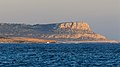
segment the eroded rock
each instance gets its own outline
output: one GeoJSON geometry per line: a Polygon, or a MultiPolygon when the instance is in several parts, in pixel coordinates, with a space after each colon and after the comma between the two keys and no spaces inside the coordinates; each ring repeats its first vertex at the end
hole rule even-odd
{"type": "Polygon", "coordinates": [[[50,34],[41,37],[46,38],[52,38],[55,39],[53,38],[58,39],[70,39],[85,40],[91,40],[89,41],[95,40],[93,41],[100,40],[109,40],[107,38],[99,34],[94,33],[90,28],[88,24],[85,22],[64,22],[66,23],[62,23],[58,24],[58,27],[54,30],[55,34],[51,34],[49,35],[50,34]]]}

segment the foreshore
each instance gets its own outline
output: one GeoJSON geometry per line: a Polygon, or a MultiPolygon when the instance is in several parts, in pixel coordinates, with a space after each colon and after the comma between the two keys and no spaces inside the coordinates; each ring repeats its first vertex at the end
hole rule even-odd
{"type": "Polygon", "coordinates": [[[114,41],[110,40],[112,41],[71,41],[59,42],[57,43],[120,43],[120,42],[116,41],[112,40],[114,41]]]}
{"type": "Polygon", "coordinates": [[[55,40],[48,40],[44,39],[32,38],[20,37],[9,37],[5,38],[0,38],[0,43],[53,43],[57,41],[55,40]]]}
{"type": "Polygon", "coordinates": [[[33,38],[19,37],[10,37],[6,38],[0,38],[0,43],[120,43],[119,41],[112,40],[98,41],[63,41],[51,40],[43,39],[33,38]]]}

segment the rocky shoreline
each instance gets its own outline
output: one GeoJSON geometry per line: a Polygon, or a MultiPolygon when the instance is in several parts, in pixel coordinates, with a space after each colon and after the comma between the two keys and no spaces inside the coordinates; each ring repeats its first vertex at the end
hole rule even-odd
{"type": "Polygon", "coordinates": [[[9,37],[5,38],[0,38],[0,43],[55,43],[57,41],[55,40],[48,40],[35,38],[31,38],[21,37],[9,37]]]}
{"type": "Polygon", "coordinates": [[[0,43],[119,43],[119,42],[114,40],[102,41],[62,41],[52,40],[40,39],[36,38],[32,38],[18,37],[8,37],[6,38],[0,38],[0,43]]]}
{"type": "Polygon", "coordinates": [[[120,43],[120,42],[116,41],[112,40],[114,41],[110,40],[112,41],[72,41],[60,42],[57,43],[120,43]]]}

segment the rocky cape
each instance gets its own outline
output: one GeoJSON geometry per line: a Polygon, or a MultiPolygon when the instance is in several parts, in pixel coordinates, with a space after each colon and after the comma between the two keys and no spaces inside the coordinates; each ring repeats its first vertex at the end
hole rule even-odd
{"type": "MultiPolygon", "coordinates": [[[[34,25],[20,24],[13,24],[1,23],[0,26],[0,37],[20,37],[24,38],[22,37],[26,38],[22,40],[25,40],[27,43],[27,38],[29,41],[29,38],[33,38],[42,39],[46,41],[44,42],[48,42],[45,40],[52,40],[50,41],[52,42],[84,42],[82,41],[87,42],[115,42],[112,40],[110,40],[103,36],[92,31],[89,26],[86,22],[80,21],[82,22],[67,22],[52,24],[38,24],[34,25]]],[[[17,39],[17,40],[21,40],[19,39],[21,38],[17,39]]],[[[51,42],[49,41],[47,41],[49,42],[51,42]]]]}

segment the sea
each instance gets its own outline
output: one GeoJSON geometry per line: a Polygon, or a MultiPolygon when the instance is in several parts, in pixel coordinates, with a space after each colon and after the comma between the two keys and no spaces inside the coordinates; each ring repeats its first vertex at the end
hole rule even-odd
{"type": "Polygon", "coordinates": [[[53,43],[45,44],[41,43],[41,44],[28,43],[16,44],[18,43],[10,44],[6,43],[2,44],[1,42],[0,47],[0,67],[120,67],[120,43],[78,43],[74,44],[74,43],[69,44],[65,43],[53,43]]]}

